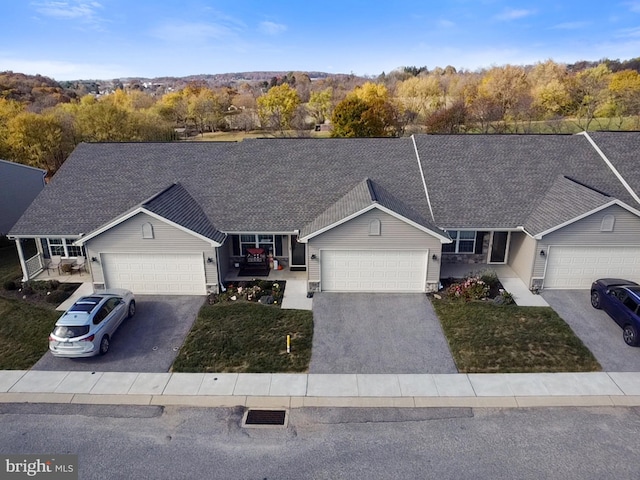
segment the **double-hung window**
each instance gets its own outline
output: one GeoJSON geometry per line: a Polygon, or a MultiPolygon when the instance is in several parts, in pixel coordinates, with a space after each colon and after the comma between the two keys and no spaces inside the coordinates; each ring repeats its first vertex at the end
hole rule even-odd
{"type": "Polygon", "coordinates": [[[476,231],[458,231],[450,230],[447,232],[453,241],[451,244],[444,244],[442,247],[442,253],[474,253],[476,240],[476,231]]]}
{"type": "Polygon", "coordinates": [[[79,257],[84,256],[84,248],[81,246],[73,246],[74,239],[54,238],[47,238],[48,242],[49,250],[51,256],[72,257],[79,257]]]}

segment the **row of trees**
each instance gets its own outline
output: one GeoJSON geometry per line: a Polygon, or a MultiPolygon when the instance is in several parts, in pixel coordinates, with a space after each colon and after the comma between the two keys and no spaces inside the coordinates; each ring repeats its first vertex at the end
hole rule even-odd
{"type": "Polygon", "coordinates": [[[313,81],[305,73],[294,73],[266,82],[241,83],[237,86],[211,88],[204,81],[188,83],[182,90],[156,95],[125,87],[103,96],[87,95],[77,99],[66,95],[49,82],[34,84],[32,91],[21,90],[14,85],[9,89],[0,84],[0,157],[39,167],[54,173],[77,144],[83,141],[168,141],[186,135],[223,130],[247,130],[262,129],[275,135],[307,135],[316,124],[332,123],[332,136],[345,137],[397,136],[410,132],[452,133],[473,132],[493,133],[562,132],[571,124],[577,129],[639,128],[640,124],[640,73],[632,69],[613,71],[606,62],[577,69],[550,61],[526,67],[508,65],[475,72],[458,72],[452,67],[430,71],[425,67],[405,67],[373,80],[351,76],[328,77],[313,81]],[[47,93],[44,98],[33,91],[47,93]]]}

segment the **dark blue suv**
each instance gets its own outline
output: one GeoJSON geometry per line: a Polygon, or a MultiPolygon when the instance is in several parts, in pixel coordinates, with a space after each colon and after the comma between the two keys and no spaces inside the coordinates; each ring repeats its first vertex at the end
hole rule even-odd
{"type": "Polygon", "coordinates": [[[621,279],[606,278],[597,280],[592,284],[591,291],[591,303],[594,308],[604,310],[623,330],[623,338],[626,343],[631,346],[638,346],[639,340],[638,334],[640,331],[640,313],[638,310],[640,303],[640,285],[634,282],[621,279]]]}

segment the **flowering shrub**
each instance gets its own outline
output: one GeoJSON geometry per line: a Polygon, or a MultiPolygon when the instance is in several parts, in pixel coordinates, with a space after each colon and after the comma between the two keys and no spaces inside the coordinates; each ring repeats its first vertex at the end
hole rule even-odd
{"type": "Polygon", "coordinates": [[[445,291],[445,296],[452,298],[458,298],[466,300],[480,300],[488,298],[489,294],[489,285],[480,278],[481,277],[473,276],[465,279],[463,282],[451,284],[445,291]]]}
{"type": "Polygon", "coordinates": [[[226,285],[226,291],[219,294],[213,294],[209,296],[209,304],[213,304],[225,302],[246,301],[280,305],[283,296],[285,281],[274,282],[263,280],[255,280],[250,282],[243,281],[226,285]]]}

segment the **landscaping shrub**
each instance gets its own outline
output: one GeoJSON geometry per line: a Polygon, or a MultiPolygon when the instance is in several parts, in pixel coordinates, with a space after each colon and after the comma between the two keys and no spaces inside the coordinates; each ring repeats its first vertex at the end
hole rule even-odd
{"type": "Polygon", "coordinates": [[[4,282],[3,287],[5,290],[12,291],[17,290],[18,286],[18,285],[15,281],[11,280],[9,280],[4,282]]]}
{"type": "Polygon", "coordinates": [[[233,284],[228,284],[226,291],[218,294],[211,294],[208,299],[208,304],[239,301],[257,302],[269,304],[280,304],[283,296],[285,283],[284,281],[279,281],[275,282],[266,280],[255,280],[249,282],[243,281],[233,284]]]}
{"type": "Polygon", "coordinates": [[[450,298],[457,298],[467,300],[480,300],[488,298],[489,294],[489,285],[480,278],[475,276],[466,278],[463,282],[451,284],[445,291],[446,296],[450,298]]]}
{"type": "Polygon", "coordinates": [[[48,295],[46,297],[46,302],[48,303],[55,304],[59,304],[66,300],[70,295],[70,293],[64,291],[58,290],[54,291],[53,291],[48,295]]]}
{"type": "Polygon", "coordinates": [[[499,284],[499,280],[496,272],[492,270],[485,270],[479,275],[480,279],[489,286],[490,289],[498,286],[499,284]]]}

